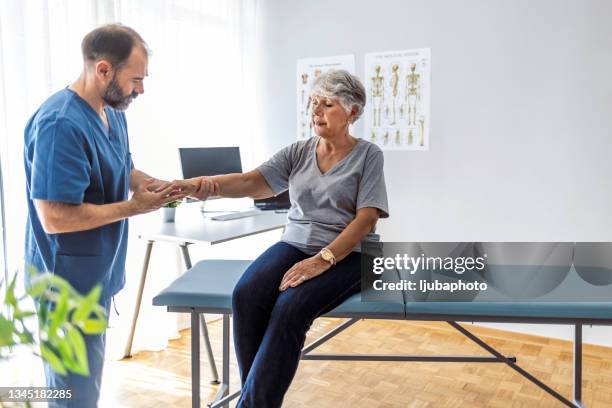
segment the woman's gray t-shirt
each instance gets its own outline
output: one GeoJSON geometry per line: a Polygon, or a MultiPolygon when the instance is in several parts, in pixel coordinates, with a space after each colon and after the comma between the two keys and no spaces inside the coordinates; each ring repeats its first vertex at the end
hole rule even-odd
{"type": "MultiPolygon", "coordinates": [[[[325,173],[321,173],[316,160],[316,147],[321,137],[316,136],[306,140],[296,142],[282,149],[269,160],[257,168],[266,180],[275,195],[289,189],[291,207],[288,213],[288,223],[281,239],[309,254],[315,254],[334,240],[354,219],[358,209],[369,207],[378,208],[381,219],[389,216],[386,189],[383,170],[384,158],[381,149],[373,143],[360,139],[348,155],[338,162],[325,173]]],[[[379,236],[372,231],[365,236],[364,241],[379,241],[379,236]]],[[[362,246],[358,244],[353,250],[360,251],[362,246]]]]}

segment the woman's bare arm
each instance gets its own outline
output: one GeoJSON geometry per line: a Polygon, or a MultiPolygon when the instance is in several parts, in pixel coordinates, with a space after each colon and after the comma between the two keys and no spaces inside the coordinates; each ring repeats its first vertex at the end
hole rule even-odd
{"type": "Polygon", "coordinates": [[[272,190],[261,173],[257,169],[246,173],[235,173],[210,177],[204,176],[190,179],[183,181],[191,184],[197,191],[190,195],[200,199],[205,199],[211,196],[217,196],[231,198],[249,197],[255,199],[267,198],[274,195],[272,190]]]}
{"type": "Polygon", "coordinates": [[[327,247],[335,256],[337,261],[341,260],[351,253],[354,247],[363,240],[364,237],[374,229],[379,217],[378,209],[370,207],[366,207],[358,210],[355,218],[327,247]]]}

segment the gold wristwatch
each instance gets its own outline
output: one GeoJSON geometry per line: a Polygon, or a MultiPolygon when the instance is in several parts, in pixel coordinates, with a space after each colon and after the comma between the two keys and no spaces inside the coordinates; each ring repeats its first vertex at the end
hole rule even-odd
{"type": "Polygon", "coordinates": [[[324,261],[329,262],[333,267],[336,263],[336,258],[332,251],[326,247],[319,252],[319,253],[321,257],[324,261]]]}

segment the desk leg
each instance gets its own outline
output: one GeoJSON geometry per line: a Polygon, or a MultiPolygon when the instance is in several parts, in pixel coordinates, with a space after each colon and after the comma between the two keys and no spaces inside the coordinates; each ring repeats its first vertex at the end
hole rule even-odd
{"type": "MultiPolygon", "coordinates": [[[[200,314],[200,318],[202,331],[202,335],[204,342],[209,363],[213,380],[212,379],[211,384],[219,384],[219,378],[210,341],[204,314],[200,314]]],[[[188,250],[188,243],[182,243],[180,246],[186,267],[187,269],[191,269],[192,265],[190,257],[188,250]]]]}
{"type": "Polygon", "coordinates": [[[131,357],[132,345],[141,304],[143,292],[149,265],[153,244],[154,241],[148,240],[145,255],[138,292],[136,300],[136,303],[133,315],[131,327],[123,358],[131,357]]]}

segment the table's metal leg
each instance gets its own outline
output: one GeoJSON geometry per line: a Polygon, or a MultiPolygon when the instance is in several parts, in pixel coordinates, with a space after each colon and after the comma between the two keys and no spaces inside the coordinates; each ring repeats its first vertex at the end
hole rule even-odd
{"type": "Polygon", "coordinates": [[[573,371],[574,378],[573,385],[573,393],[574,401],[577,405],[582,406],[582,338],[582,325],[576,323],[575,328],[573,360],[574,364],[573,371]]]}
{"type": "Polygon", "coordinates": [[[222,378],[222,384],[218,389],[213,402],[209,404],[209,408],[229,408],[229,402],[240,394],[240,391],[229,396],[229,387],[230,375],[229,371],[230,361],[230,315],[224,313],[223,318],[223,336],[222,343],[223,341],[222,378]]]}
{"type": "Polygon", "coordinates": [[[191,363],[192,385],[192,408],[200,408],[200,355],[199,332],[199,313],[193,312],[191,314],[191,363]]]}
{"type": "MultiPolygon", "coordinates": [[[[230,349],[230,316],[224,313],[223,318],[223,366],[222,368],[223,384],[227,385],[224,395],[226,397],[229,393],[229,389],[230,375],[229,371],[230,349]]],[[[229,408],[229,403],[223,407],[229,408]]]]}
{"type": "MultiPolygon", "coordinates": [[[[200,317],[202,331],[202,335],[206,349],[207,356],[211,370],[212,378],[211,384],[219,384],[219,378],[210,341],[207,325],[205,321],[205,316],[203,313],[200,317]]],[[[180,246],[186,267],[187,269],[191,269],[192,265],[190,257],[188,250],[188,243],[182,243],[180,246]]]]}
{"type": "Polygon", "coordinates": [[[518,365],[516,361],[512,361],[500,353],[491,346],[470,332],[458,323],[454,321],[447,321],[447,323],[463,334],[468,338],[493,355],[501,361],[505,362],[509,367],[513,369],[540,388],[558,400],[567,407],[578,408],[581,406],[572,402],[543,382],[539,380],[534,376],[518,365]]]}
{"type": "Polygon", "coordinates": [[[208,332],[204,314],[200,315],[200,319],[202,331],[202,335],[206,349],[207,356],[211,369],[211,373],[212,377],[211,384],[219,384],[219,378],[213,353],[208,332]]]}
{"type": "Polygon", "coordinates": [[[133,315],[131,327],[126,346],[124,352],[124,358],[131,357],[132,345],[141,304],[143,292],[147,274],[153,245],[154,241],[148,240],[147,244],[140,281],[135,307],[133,315]]]}

